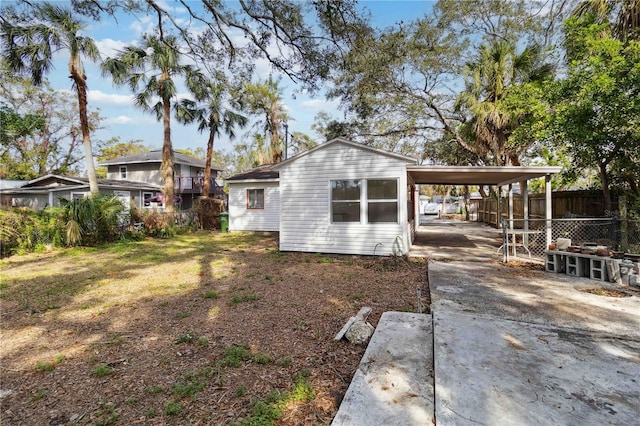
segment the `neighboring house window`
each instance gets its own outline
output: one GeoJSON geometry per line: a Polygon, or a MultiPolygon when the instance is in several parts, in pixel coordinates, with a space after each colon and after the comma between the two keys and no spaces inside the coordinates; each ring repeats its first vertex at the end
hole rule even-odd
{"type": "Polygon", "coordinates": [[[359,180],[336,180],[331,182],[331,214],[332,222],[360,222],[360,211],[361,185],[359,180]]]}
{"type": "Polygon", "coordinates": [[[88,198],[90,195],[90,193],[88,192],[71,192],[71,200],[77,199],[88,198]]]}
{"type": "Polygon", "coordinates": [[[264,189],[247,189],[247,209],[264,209],[264,189]]]}
{"type": "Polygon", "coordinates": [[[142,195],[143,202],[143,206],[147,208],[151,206],[151,202],[146,200],[153,197],[153,193],[151,192],[143,192],[142,195]]]}
{"type": "Polygon", "coordinates": [[[127,179],[127,167],[125,166],[120,166],[119,171],[120,169],[120,178],[123,179],[127,179]]]}
{"type": "Polygon", "coordinates": [[[396,179],[372,179],[368,180],[331,180],[331,219],[333,223],[348,222],[381,223],[398,223],[398,187],[396,179]],[[362,216],[361,211],[367,213],[362,216]]]}
{"type": "Polygon", "coordinates": [[[398,223],[398,198],[397,181],[394,179],[382,179],[380,180],[367,180],[367,187],[368,213],[368,223],[398,223]]]}

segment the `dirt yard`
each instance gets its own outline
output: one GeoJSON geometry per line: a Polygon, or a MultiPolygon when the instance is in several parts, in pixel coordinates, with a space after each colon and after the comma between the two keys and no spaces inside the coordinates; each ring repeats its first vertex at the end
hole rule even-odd
{"type": "Polygon", "coordinates": [[[393,258],[373,258],[278,252],[275,238],[250,235],[200,233],[169,239],[117,244],[97,249],[71,249],[13,257],[0,261],[1,345],[0,417],[3,425],[123,424],[223,424],[251,425],[284,424],[329,424],[366,348],[332,340],[344,323],[364,305],[374,308],[368,320],[375,326],[381,314],[388,310],[417,311],[417,288],[426,286],[426,263],[393,258]]]}

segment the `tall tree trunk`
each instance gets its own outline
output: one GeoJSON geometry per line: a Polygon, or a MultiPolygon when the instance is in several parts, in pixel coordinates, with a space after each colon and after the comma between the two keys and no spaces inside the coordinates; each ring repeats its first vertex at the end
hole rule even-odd
{"type": "Polygon", "coordinates": [[[87,89],[85,76],[79,74],[76,66],[71,63],[69,67],[70,68],[71,76],[75,84],[77,93],[78,101],[80,124],[82,134],[85,159],[90,190],[91,194],[98,194],[99,190],[93,157],[92,148],[90,137],[90,131],[88,122],[87,105],[87,89]]]}
{"type": "Polygon", "coordinates": [[[174,213],[174,158],[171,139],[170,118],[171,114],[170,107],[170,100],[163,100],[163,114],[164,140],[162,154],[162,160],[161,169],[164,187],[163,192],[165,199],[165,211],[168,213],[174,213]]]}
{"type": "Polygon", "coordinates": [[[214,132],[211,128],[210,131],[207,146],[204,175],[203,190],[203,196],[207,198],[209,197],[211,176],[211,162],[214,143],[214,132]]]}
{"type": "Polygon", "coordinates": [[[605,212],[612,212],[612,204],[611,195],[609,187],[609,180],[607,170],[607,163],[599,163],[599,167],[602,187],[605,206],[605,212]]]}
{"type": "Polygon", "coordinates": [[[271,146],[272,160],[271,158],[272,163],[277,163],[281,162],[282,158],[282,151],[280,148],[279,138],[278,131],[278,127],[273,123],[271,130],[270,140],[271,146]]]}

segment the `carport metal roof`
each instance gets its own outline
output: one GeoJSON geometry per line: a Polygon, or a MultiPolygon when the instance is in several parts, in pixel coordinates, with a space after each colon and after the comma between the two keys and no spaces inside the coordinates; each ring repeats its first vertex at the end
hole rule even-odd
{"type": "Polygon", "coordinates": [[[511,166],[438,166],[416,165],[407,165],[407,172],[414,182],[420,184],[474,185],[496,185],[501,186],[555,174],[561,172],[561,167],[533,167],[511,166]]]}

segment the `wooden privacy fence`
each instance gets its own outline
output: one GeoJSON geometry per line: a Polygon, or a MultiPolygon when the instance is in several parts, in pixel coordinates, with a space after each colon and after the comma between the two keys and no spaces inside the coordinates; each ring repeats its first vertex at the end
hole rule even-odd
{"type": "MultiPolygon", "coordinates": [[[[615,215],[618,208],[617,197],[614,196],[613,205],[614,212],[606,212],[604,204],[604,200],[601,191],[564,191],[552,193],[552,204],[553,218],[572,217],[602,217],[615,215]]],[[[488,198],[471,201],[471,210],[477,212],[477,221],[491,224],[497,228],[501,226],[502,219],[508,219],[509,212],[508,197],[502,197],[500,201],[500,214],[498,214],[498,198],[488,198]]],[[[529,218],[545,218],[545,194],[529,194],[529,218]]],[[[523,219],[523,197],[519,195],[513,195],[513,209],[514,219],[523,219]]]]}

